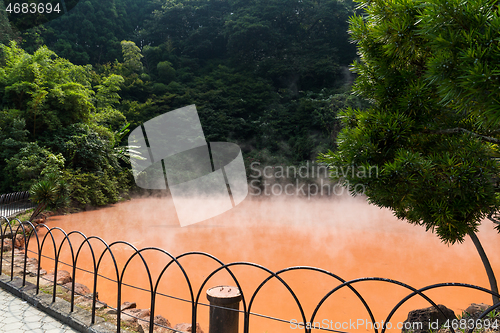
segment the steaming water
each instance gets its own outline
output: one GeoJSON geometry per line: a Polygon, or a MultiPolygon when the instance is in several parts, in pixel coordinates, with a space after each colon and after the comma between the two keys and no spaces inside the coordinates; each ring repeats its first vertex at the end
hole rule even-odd
{"type": "MultiPolygon", "coordinates": [[[[156,246],[176,255],[190,251],[208,252],[224,262],[249,261],[262,265],[274,271],[291,266],[301,265],[318,267],[334,273],[347,280],[364,277],[382,277],[398,280],[417,288],[440,282],[463,282],[488,287],[487,277],[478,254],[470,240],[451,246],[443,245],[437,237],[424,229],[396,219],[390,212],[367,204],[362,198],[315,200],[289,199],[257,200],[249,198],[232,210],[199,224],[180,228],[171,198],[147,198],[128,201],[104,209],[51,218],[48,226],[60,227],[66,231],[79,230],[88,236],[97,235],[109,243],[124,239],[139,248],[156,246]]],[[[287,272],[282,276],[293,289],[304,307],[308,320],[320,299],[339,282],[317,272],[287,272]]],[[[330,324],[370,319],[360,301],[349,290],[342,290],[331,297],[316,316],[316,321],[330,324]]],[[[255,301],[251,311],[288,320],[302,318],[292,298],[279,283],[273,281],[265,286],[255,301]]],[[[384,320],[390,311],[409,291],[398,286],[380,282],[364,282],[354,285],[372,308],[377,322],[384,320]]],[[[492,303],[488,294],[457,287],[426,292],[438,304],[445,304],[459,314],[472,302],[492,303]]],[[[173,324],[190,321],[190,307],[187,303],[159,296],[155,314],[161,314],[173,324]]],[[[500,241],[491,221],[484,221],[479,236],[496,272],[500,275],[500,241]]],[[[203,279],[218,266],[206,258],[185,258],[181,260],[197,291],[203,279]]],[[[163,278],[159,292],[188,299],[189,292],[178,268],[174,269],[163,278]]],[[[248,296],[268,274],[252,267],[237,267],[233,269],[248,296]]],[[[294,332],[293,325],[251,316],[250,332],[294,332]]],[[[149,289],[148,277],[139,259],[132,259],[123,282],[149,289]]],[[[406,319],[408,311],[430,305],[419,297],[415,297],[397,311],[392,321],[393,325],[406,319]]],[[[98,289],[100,299],[116,307],[116,286],[99,278],[98,289]]],[[[148,293],[135,291],[125,287],[122,301],[136,301],[141,308],[150,308],[150,297],[148,293]]],[[[146,252],[145,256],[155,281],[163,266],[169,261],[166,256],[146,252]]],[[[121,245],[113,249],[121,268],[132,252],[126,245],[121,245]]],[[[217,273],[204,289],[221,284],[235,285],[226,273],[217,273]]],[[[208,332],[208,308],[201,306],[198,311],[198,320],[204,330],[208,332]]],[[[89,250],[82,250],[82,256],[77,265],[91,270],[92,264],[89,250]]],[[[103,275],[116,278],[108,255],[104,261],[103,275]]],[[[91,287],[92,281],[90,274],[78,273],[76,280],[91,287]]],[[[369,331],[364,324],[356,329],[339,329],[345,331],[369,331]]],[[[63,251],[61,261],[70,262],[69,251],[63,251]]],[[[77,234],[70,238],[79,245],[81,241],[77,234]]],[[[42,259],[42,266],[50,268],[50,262],[42,259]]],[[[204,291],[200,302],[206,302],[204,291]]]]}

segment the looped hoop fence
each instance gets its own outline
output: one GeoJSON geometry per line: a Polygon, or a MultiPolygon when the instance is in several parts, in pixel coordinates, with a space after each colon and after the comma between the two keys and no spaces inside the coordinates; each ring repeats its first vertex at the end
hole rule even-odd
{"type": "Polygon", "coordinates": [[[31,208],[35,206],[29,199],[31,194],[27,191],[17,192],[5,194],[0,194],[0,216],[10,216],[31,208]]]}
{"type": "MultiPolygon", "coordinates": [[[[265,285],[272,280],[279,282],[292,297],[301,317],[302,323],[313,323],[319,311],[327,300],[340,290],[348,289],[364,308],[371,321],[374,333],[385,333],[387,327],[378,327],[371,307],[355,287],[361,283],[369,281],[397,285],[408,290],[409,294],[398,302],[392,309],[383,323],[388,323],[399,308],[406,302],[416,296],[423,298],[429,305],[435,307],[442,315],[446,317],[441,308],[429,297],[423,293],[428,290],[447,287],[459,287],[477,290],[490,295],[500,295],[483,287],[461,283],[445,283],[435,284],[418,289],[399,281],[376,277],[360,278],[347,281],[336,275],[323,269],[306,266],[291,267],[274,272],[258,264],[247,262],[234,262],[226,264],[212,255],[202,252],[189,252],[174,256],[161,248],[149,247],[138,249],[130,242],[118,241],[109,244],[97,235],[88,237],[79,231],[66,232],[58,227],[50,228],[44,224],[33,225],[30,221],[23,222],[16,218],[10,220],[4,216],[0,216],[0,222],[6,222],[0,230],[2,240],[9,237],[14,245],[15,237],[18,233],[23,234],[24,250],[22,285],[26,286],[28,252],[37,256],[36,293],[39,294],[41,262],[42,257],[54,261],[54,275],[52,295],[52,303],[56,300],[57,272],[61,263],[70,267],[72,271],[71,302],[70,312],[74,312],[75,298],[75,278],[77,270],[93,274],[92,297],[91,325],[95,323],[98,286],[98,277],[111,281],[116,284],[117,298],[117,332],[121,331],[120,323],[121,317],[122,291],[125,286],[148,292],[150,296],[149,332],[153,333],[154,327],[159,325],[154,322],[157,300],[159,296],[190,303],[192,327],[196,327],[198,310],[198,306],[217,306],[199,302],[210,278],[221,271],[226,271],[240,291],[244,310],[231,310],[241,312],[243,316],[243,333],[249,333],[252,316],[289,323],[290,319],[282,319],[252,312],[252,306],[265,285]],[[296,294],[287,282],[281,277],[284,273],[293,271],[310,271],[329,276],[336,284],[318,303],[309,318],[305,314],[304,308],[296,294]],[[204,280],[196,291],[187,270],[180,261],[185,258],[194,256],[205,257],[219,265],[204,280]],[[184,299],[161,293],[157,290],[168,269],[175,267],[181,271],[190,299],[184,299]],[[232,269],[236,267],[248,267],[268,274],[253,292],[244,291],[232,269]],[[124,283],[123,279],[131,261],[137,257],[144,266],[145,276],[149,290],[124,283]],[[154,252],[164,256],[168,260],[155,281],[144,255],[147,252],[154,252]],[[134,253],[127,258],[123,268],[119,268],[116,255],[112,250],[121,246],[129,247],[134,253]],[[92,261],[92,271],[77,267],[83,248],[88,248],[92,261]],[[103,258],[106,254],[110,256],[114,271],[114,277],[101,275],[103,258]],[[72,257],[70,264],[60,261],[61,252],[66,244],[72,257]],[[53,256],[42,255],[43,249],[49,243],[53,251],[53,256]],[[29,249],[30,242],[36,242],[36,252],[29,249]],[[96,243],[105,248],[100,253],[95,250],[96,243]],[[59,233],[63,238],[60,242],[56,242],[55,233],[59,233]],[[12,227],[13,221],[17,222],[17,228],[12,227]]],[[[312,328],[305,325],[300,325],[306,333],[316,330],[344,333],[344,331],[327,328],[312,328]]],[[[12,282],[14,275],[14,246],[12,246],[10,257],[10,277],[12,282]]],[[[490,307],[482,313],[479,319],[483,319],[492,311],[500,308],[500,302],[490,307]]],[[[0,245],[0,268],[5,257],[9,257],[8,251],[4,253],[4,241],[0,245]]],[[[472,333],[476,324],[467,332],[472,333]]],[[[455,333],[454,328],[450,327],[451,332],[455,333]]]]}

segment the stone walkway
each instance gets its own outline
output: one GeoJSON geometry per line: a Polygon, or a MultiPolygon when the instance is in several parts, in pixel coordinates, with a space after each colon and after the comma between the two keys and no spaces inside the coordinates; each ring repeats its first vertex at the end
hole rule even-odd
{"type": "Polygon", "coordinates": [[[77,333],[77,331],[64,324],[63,324],[19,298],[18,298],[1,288],[0,289],[0,333],[77,333]]]}

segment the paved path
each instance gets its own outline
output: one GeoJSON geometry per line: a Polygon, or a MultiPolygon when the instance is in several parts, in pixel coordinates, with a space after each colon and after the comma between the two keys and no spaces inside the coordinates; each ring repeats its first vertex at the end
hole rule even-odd
{"type": "Polygon", "coordinates": [[[19,298],[18,298],[1,288],[0,289],[0,333],[79,333],[77,331],[64,324],[63,324],[19,298]]]}

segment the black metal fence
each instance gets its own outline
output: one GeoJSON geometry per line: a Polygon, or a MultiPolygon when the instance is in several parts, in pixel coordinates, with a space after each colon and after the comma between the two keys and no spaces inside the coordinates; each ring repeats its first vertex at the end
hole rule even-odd
{"type": "Polygon", "coordinates": [[[4,194],[0,194],[0,216],[6,216],[8,217],[28,209],[35,207],[36,205],[32,203],[29,199],[30,195],[28,191],[19,192],[4,194]]]}
{"type": "MultiPolygon", "coordinates": [[[[318,312],[329,298],[339,291],[349,289],[363,306],[371,321],[375,333],[383,333],[390,327],[377,325],[376,323],[389,323],[397,310],[406,302],[416,296],[422,298],[446,317],[442,310],[424,292],[437,288],[456,287],[474,289],[490,295],[499,295],[483,287],[461,283],[440,283],[418,289],[399,281],[376,277],[360,278],[347,281],[336,275],[323,269],[304,266],[291,267],[274,272],[258,264],[247,262],[235,262],[226,264],[210,254],[201,252],[190,252],[175,256],[160,248],[150,247],[139,249],[126,241],[119,241],[108,244],[98,236],[87,237],[80,231],[66,232],[60,228],[50,228],[43,224],[34,225],[30,222],[22,222],[16,219],[17,227],[13,228],[7,217],[0,217],[5,224],[1,229],[1,237],[9,236],[14,244],[15,235],[19,233],[24,235],[24,260],[23,287],[26,282],[26,267],[29,252],[34,254],[38,260],[36,283],[37,294],[40,286],[40,264],[42,257],[51,258],[54,262],[54,275],[52,301],[55,302],[57,272],[60,264],[69,265],[72,269],[71,311],[75,310],[75,279],[76,269],[93,274],[92,299],[92,315],[90,325],[95,324],[98,283],[98,277],[113,281],[117,289],[117,333],[121,330],[120,325],[122,297],[122,290],[124,286],[136,288],[148,292],[150,296],[149,332],[152,333],[155,326],[154,319],[158,297],[168,297],[189,303],[191,307],[191,321],[193,332],[196,326],[198,306],[214,306],[201,302],[200,298],[208,287],[207,283],[217,272],[226,271],[241,291],[243,310],[232,310],[241,312],[244,318],[243,327],[244,333],[249,333],[252,319],[257,316],[290,324],[290,319],[282,319],[252,312],[252,307],[257,296],[268,282],[274,279],[284,286],[293,299],[301,315],[301,323],[314,323],[318,312]],[[308,318],[296,293],[282,277],[283,273],[291,271],[313,271],[332,277],[332,288],[320,301],[308,318]],[[370,306],[355,287],[367,281],[376,281],[380,283],[397,285],[408,290],[408,294],[395,305],[383,322],[377,322],[370,306]],[[199,288],[195,290],[188,273],[181,263],[180,259],[192,256],[200,256],[208,258],[220,265],[207,276],[199,288]],[[182,299],[158,292],[158,287],[167,270],[172,267],[178,267],[182,273],[189,293],[189,299],[182,299]],[[232,269],[243,266],[264,272],[268,275],[253,292],[243,290],[232,269]],[[124,275],[131,261],[138,256],[143,263],[149,288],[145,289],[128,285],[123,282],[124,275]],[[158,252],[169,260],[155,281],[144,255],[148,251],[158,252]],[[125,246],[129,247],[134,252],[120,270],[113,248],[125,246]],[[89,248],[92,258],[92,272],[78,267],[78,262],[85,247],[89,248]],[[112,278],[101,275],[103,257],[107,254],[111,257],[116,275],[112,278]],[[60,261],[61,250],[66,243],[71,253],[71,263],[64,263],[60,261]],[[52,244],[53,257],[42,256],[42,250],[47,243],[52,244]],[[91,243],[96,242],[104,245],[104,250],[98,254],[91,243]],[[57,231],[65,237],[57,244],[54,236],[57,231]],[[37,251],[28,250],[30,242],[35,242],[37,251]],[[82,241],[75,244],[73,235],[79,235],[82,241]]],[[[1,243],[0,268],[4,260],[9,260],[11,264],[10,271],[12,281],[14,273],[14,246],[11,253],[4,251],[4,242],[1,243]]],[[[308,333],[313,329],[336,332],[344,332],[338,329],[309,327],[301,325],[301,329],[308,333]]],[[[482,319],[495,309],[500,309],[500,302],[484,311],[478,319],[482,319]]],[[[475,323],[473,328],[467,327],[469,333],[475,328],[475,323]]],[[[450,331],[455,333],[454,327],[450,327],[450,331]]]]}

